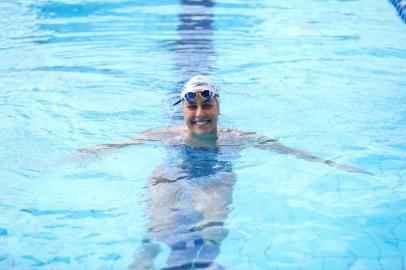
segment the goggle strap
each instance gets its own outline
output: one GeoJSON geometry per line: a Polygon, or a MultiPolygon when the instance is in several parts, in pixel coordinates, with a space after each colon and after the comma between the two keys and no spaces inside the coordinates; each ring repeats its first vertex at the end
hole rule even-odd
{"type": "Polygon", "coordinates": [[[173,104],[171,105],[174,106],[178,104],[183,100],[181,99],[179,100],[173,104]]]}

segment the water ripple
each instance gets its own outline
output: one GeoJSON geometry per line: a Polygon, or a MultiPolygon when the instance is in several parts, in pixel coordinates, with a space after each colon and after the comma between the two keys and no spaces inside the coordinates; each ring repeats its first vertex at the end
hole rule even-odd
{"type": "Polygon", "coordinates": [[[95,209],[87,210],[50,210],[28,209],[23,209],[20,211],[28,213],[34,216],[60,215],[64,215],[63,219],[64,218],[69,219],[77,219],[92,218],[96,219],[107,218],[113,218],[118,217],[123,215],[125,214],[111,214],[117,209],[99,210],[93,210],[95,209]]]}

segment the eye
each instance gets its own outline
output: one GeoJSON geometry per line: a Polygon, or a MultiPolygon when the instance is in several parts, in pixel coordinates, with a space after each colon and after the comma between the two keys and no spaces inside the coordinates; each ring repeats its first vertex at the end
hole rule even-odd
{"type": "Polygon", "coordinates": [[[188,104],[186,107],[191,110],[195,110],[197,107],[197,105],[195,104],[188,104]]]}
{"type": "Polygon", "coordinates": [[[202,108],[205,109],[211,109],[213,106],[213,104],[209,103],[204,103],[203,105],[202,103],[202,108]]]}

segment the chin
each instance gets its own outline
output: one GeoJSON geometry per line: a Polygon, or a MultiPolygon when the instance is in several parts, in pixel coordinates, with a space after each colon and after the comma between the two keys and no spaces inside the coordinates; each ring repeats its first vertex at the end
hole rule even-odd
{"type": "Polygon", "coordinates": [[[201,135],[206,134],[212,133],[211,132],[211,130],[209,129],[205,129],[195,128],[196,127],[192,128],[193,133],[201,135]]]}
{"type": "Polygon", "coordinates": [[[212,127],[203,129],[199,128],[196,128],[196,127],[192,129],[193,133],[197,134],[198,135],[205,135],[214,134],[216,133],[216,129],[212,127]]]}

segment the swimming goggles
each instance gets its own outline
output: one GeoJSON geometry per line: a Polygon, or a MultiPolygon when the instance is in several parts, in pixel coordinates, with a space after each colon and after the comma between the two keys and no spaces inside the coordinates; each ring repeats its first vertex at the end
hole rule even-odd
{"type": "Polygon", "coordinates": [[[208,101],[212,99],[214,97],[218,97],[218,95],[216,94],[214,94],[214,92],[210,90],[201,90],[203,91],[193,92],[186,92],[181,100],[178,101],[173,104],[173,105],[177,105],[178,104],[183,100],[185,100],[189,102],[195,102],[197,97],[198,92],[204,101],[208,101]]]}

